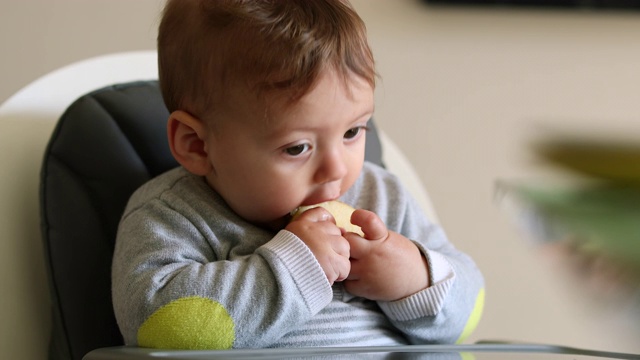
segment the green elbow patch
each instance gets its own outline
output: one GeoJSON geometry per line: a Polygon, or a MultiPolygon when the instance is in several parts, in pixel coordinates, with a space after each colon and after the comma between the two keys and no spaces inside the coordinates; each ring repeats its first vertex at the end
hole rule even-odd
{"type": "Polygon", "coordinates": [[[474,307],[470,316],[467,321],[462,333],[456,342],[458,344],[462,343],[476,328],[481,318],[484,309],[485,291],[483,287],[479,292],[476,298],[474,307]]]}
{"type": "Polygon", "coordinates": [[[175,300],[160,308],[147,319],[139,328],[137,336],[139,346],[144,347],[167,349],[190,349],[194,350],[217,349],[231,349],[235,339],[235,325],[232,318],[223,306],[219,303],[210,299],[195,296],[175,300]]]}

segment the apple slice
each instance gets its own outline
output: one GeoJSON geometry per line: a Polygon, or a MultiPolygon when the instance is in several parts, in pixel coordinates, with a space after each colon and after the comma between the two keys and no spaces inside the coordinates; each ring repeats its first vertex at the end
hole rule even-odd
{"type": "Polygon", "coordinates": [[[354,225],[350,222],[351,214],[356,210],[348,204],[335,200],[312,205],[299,207],[291,212],[292,220],[294,220],[304,212],[310,209],[318,207],[322,207],[332,214],[336,222],[337,226],[344,229],[348,232],[353,232],[359,234],[360,236],[364,236],[364,234],[359,226],[354,225]]]}

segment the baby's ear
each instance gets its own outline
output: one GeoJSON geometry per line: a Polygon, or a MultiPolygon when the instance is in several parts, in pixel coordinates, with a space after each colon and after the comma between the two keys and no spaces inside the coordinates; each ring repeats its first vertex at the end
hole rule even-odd
{"type": "Polygon", "coordinates": [[[186,169],[192,173],[202,176],[206,175],[211,171],[212,167],[209,161],[206,149],[206,142],[208,135],[208,130],[204,123],[199,119],[184,111],[178,110],[170,114],[167,126],[169,145],[174,158],[186,169]]]}

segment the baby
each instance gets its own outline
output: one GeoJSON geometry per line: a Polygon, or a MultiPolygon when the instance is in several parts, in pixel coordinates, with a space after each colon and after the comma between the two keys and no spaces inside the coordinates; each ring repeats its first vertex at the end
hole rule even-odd
{"type": "Polygon", "coordinates": [[[378,166],[364,162],[365,132],[374,111],[375,69],[363,22],[346,0],[168,0],[159,29],[158,42],[160,85],[170,116],[167,124],[170,149],[181,166],[150,181],[134,193],[120,222],[113,264],[113,299],[116,316],[126,344],[155,348],[212,349],[275,347],[392,345],[459,342],[476,326],[483,303],[483,278],[471,259],[454,248],[440,228],[424,216],[419,206],[395,177],[378,166]],[[349,221],[362,229],[362,235],[338,227],[332,215],[322,207],[310,209],[290,222],[292,209],[338,199],[356,208],[349,221]]]}

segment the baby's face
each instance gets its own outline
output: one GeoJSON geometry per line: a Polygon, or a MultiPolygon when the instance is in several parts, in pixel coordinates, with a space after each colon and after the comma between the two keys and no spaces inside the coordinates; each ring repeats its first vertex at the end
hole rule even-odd
{"type": "Polygon", "coordinates": [[[269,119],[265,119],[266,108],[264,104],[247,95],[246,101],[236,101],[241,105],[223,112],[224,120],[216,125],[206,141],[206,150],[213,169],[206,177],[208,182],[225,200],[234,211],[247,220],[257,224],[272,225],[278,223],[294,209],[302,205],[309,205],[336,199],[352,186],[359,175],[364,161],[365,135],[366,126],[373,113],[373,89],[364,79],[354,76],[349,79],[347,89],[341,79],[333,72],[326,72],[315,87],[297,102],[287,107],[269,107],[269,119]]]}

